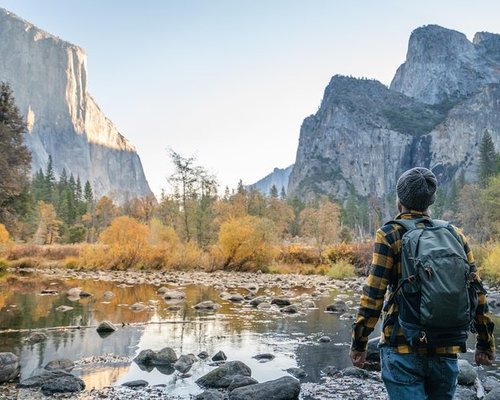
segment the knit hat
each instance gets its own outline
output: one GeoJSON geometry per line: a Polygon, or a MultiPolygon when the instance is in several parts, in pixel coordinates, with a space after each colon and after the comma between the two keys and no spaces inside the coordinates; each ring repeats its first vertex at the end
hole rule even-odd
{"type": "Polygon", "coordinates": [[[426,168],[420,167],[415,167],[404,172],[397,181],[397,195],[402,205],[411,210],[424,211],[435,201],[435,194],[437,187],[437,180],[433,172],[426,168]]]}

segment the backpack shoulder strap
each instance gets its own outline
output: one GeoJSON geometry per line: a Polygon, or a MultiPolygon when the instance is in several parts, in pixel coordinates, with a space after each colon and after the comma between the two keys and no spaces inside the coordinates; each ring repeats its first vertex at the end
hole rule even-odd
{"type": "Polygon", "coordinates": [[[424,221],[428,221],[428,219],[423,218],[420,218],[416,219],[397,219],[386,222],[386,224],[395,224],[403,227],[406,231],[410,231],[415,229],[419,229],[417,225],[419,223],[424,221]]]}

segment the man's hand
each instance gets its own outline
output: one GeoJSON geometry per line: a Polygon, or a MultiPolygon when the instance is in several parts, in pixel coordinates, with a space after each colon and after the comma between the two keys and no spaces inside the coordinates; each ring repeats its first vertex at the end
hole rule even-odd
{"type": "Polygon", "coordinates": [[[495,359],[495,353],[490,351],[485,351],[476,349],[475,354],[475,361],[477,365],[484,365],[488,366],[492,365],[492,364],[495,359]]]}
{"type": "Polygon", "coordinates": [[[356,367],[362,368],[364,366],[366,359],[367,352],[363,351],[351,350],[349,354],[353,365],[356,367]]]}

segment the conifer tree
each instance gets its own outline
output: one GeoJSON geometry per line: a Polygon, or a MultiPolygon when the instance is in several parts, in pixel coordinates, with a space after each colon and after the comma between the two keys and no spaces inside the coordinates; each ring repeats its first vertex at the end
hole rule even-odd
{"type": "Polygon", "coordinates": [[[479,150],[479,183],[482,188],[484,188],[487,186],[489,178],[493,176],[497,171],[497,155],[493,141],[490,133],[486,130],[483,135],[480,145],[479,150]]]}
{"type": "Polygon", "coordinates": [[[56,180],[54,171],[53,166],[53,162],[52,157],[50,154],[49,157],[44,177],[43,197],[42,200],[46,202],[54,203],[56,199],[55,198],[55,194],[56,180]]]}
{"type": "Polygon", "coordinates": [[[283,185],[281,189],[280,196],[281,200],[286,200],[286,191],[284,186],[283,185]]]}
{"type": "Polygon", "coordinates": [[[270,192],[270,197],[273,198],[277,198],[278,196],[278,190],[275,184],[274,183],[271,187],[270,192]]]}
{"type": "Polygon", "coordinates": [[[23,141],[23,136],[27,129],[25,122],[16,105],[11,89],[7,83],[0,82],[0,222],[7,226],[8,229],[15,229],[16,222],[19,216],[16,211],[19,202],[23,196],[23,193],[28,185],[31,156],[23,141]]]}

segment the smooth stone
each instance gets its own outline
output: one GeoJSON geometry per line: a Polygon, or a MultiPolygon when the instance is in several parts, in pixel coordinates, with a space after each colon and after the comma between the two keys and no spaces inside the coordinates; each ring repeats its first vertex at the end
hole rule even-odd
{"type": "Polygon", "coordinates": [[[240,361],[230,361],[216,368],[199,378],[196,382],[200,387],[215,388],[227,388],[231,383],[234,376],[237,375],[251,376],[251,369],[247,365],[240,361]]]}
{"type": "Polygon", "coordinates": [[[458,376],[458,384],[465,385],[469,386],[474,384],[475,380],[478,376],[476,369],[466,360],[463,359],[459,359],[458,362],[459,371],[458,376]]]}
{"type": "Polygon", "coordinates": [[[294,314],[299,312],[299,309],[297,305],[290,305],[283,307],[281,310],[282,313],[290,314],[294,314]]]}
{"type": "Polygon", "coordinates": [[[229,295],[231,296],[227,297],[227,300],[234,302],[243,302],[245,300],[243,296],[239,294],[235,293],[231,294],[229,295]]]}
{"type": "Polygon", "coordinates": [[[64,305],[63,305],[56,307],[56,311],[62,312],[66,312],[74,309],[73,307],[64,305]]]}
{"type": "Polygon", "coordinates": [[[282,306],[287,306],[291,305],[291,302],[289,298],[285,297],[276,297],[271,300],[271,304],[275,304],[281,307],[282,306]]]}
{"type": "Polygon", "coordinates": [[[257,305],[257,309],[261,310],[270,309],[272,305],[270,304],[272,303],[267,302],[263,302],[257,305]]]}
{"type": "Polygon", "coordinates": [[[39,372],[35,375],[30,377],[19,382],[17,386],[20,388],[38,388],[42,386],[46,382],[52,379],[67,376],[74,376],[68,372],[62,370],[58,370],[50,371],[44,370],[39,372]]]}
{"type": "Polygon", "coordinates": [[[253,358],[259,361],[264,362],[273,360],[275,357],[273,354],[269,353],[261,353],[263,354],[258,354],[252,357],[253,358]]]}
{"type": "Polygon", "coordinates": [[[69,372],[70,371],[75,367],[75,365],[73,361],[68,359],[57,359],[47,363],[44,368],[44,369],[49,371],[56,370],[64,370],[69,372]]]}
{"type": "Polygon", "coordinates": [[[259,383],[258,382],[258,381],[253,378],[249,376],[241,375],[234,375],[233,379],[228,387],[228,391],[230,392],[237,388],[246,386],[259,383]]]}
{"type": "Polygon", "coordinates": [[[8,352],[0,352],[0,383],[5,383],[17,378],[20,373],[20,366],[19,359],[14,353],[8,352]]]}
{"type": "Polygon", "coordinates": [[[500,387],[495,387],[488,393],[486,395],[483,399],[484,400],[500,400],[500,387]]]}
{"type": "Polygon", "coordinates": [[[180,300],[185,299],[186,296],[184,292],[176,291],[167,291],[163,294],[163,298],[167,300],[180,300]]]}
{"type": "Polygon", "coordinates": [[[169,347],[166,347],[155,353],[154,362],[155,365],[167,365],[174,364],[178,359],[176,353],[173,349],[169,347]]]}
{"type": "Polygon", "coordinates": [[[143,311],[147,308],[144,304],[140,303],[134,303],[134,304],[130,306],[130,308],[132,311],[139,312],[143,311]]]}
{"type": "Polygon", "coordinates": [[[227,360],[227,356],[226,355],[223,351],[219,351],[212,357],[212,361],[223,361],[227,360]]]}
{"type": "Polygon", "coordinates": [[[307,377],[307,376],[306,372],[303,369],[299,368],[294,367],[284,370],[294,377],[298,379],[302,379],[307,377]]]}
{"type": "Polygon", "coordinates": [[[229,396],[229,400],[260,400],[264,399],[281,400],[295,400],[299,398],[300,390],[300,382],[296,379],[290,376],[286,376],[278,379],[234,389],[229,396]]]}
{"type": "Polygon", "coordinates": [[[223,400],[224,396],[219,392],[215,390],[208,390],[199,394],[194,397],[194,400],[223,400]]]}
{"type": "Polygon", "coordinates": [[[106,320],[101,322],[96,329],[98,333],[110,333],[116,331],[117,329],[115,325],[109,321],[106,320]]]}
{"type": "Polygon", "coordinates": [[[341,312],[343,313],[347,311],[347,306],[345,302],[340,300],[331,304],[326,307],[326,311],[333,312],[341,312]]]}
{"type": "Polygon", "coordinates": [[[208,358],[209,356],[208,352],[204,351],[203,351],[198,354],[198,358],[199,358],[203,360],[208,358]]]}
{"type": "Polygon", "coordinates": [[[27,339],[27,341],[34,344],[34,343],[38,343],[47,340],[48,338],[46,334],[42,332],[33,332],[35,333],[31,333],[27,339]]]}
{"type": "Polygon", "coordinates": [[[57,393],[72,393],[79,392],[85,389],[85,383],[79,378],[73,375],[69,375],[67,376],[62,376],[51,379],[47,381],[41,385],[41,390],[44,395],[51,395],[57,393]]]}
{"type": "Polygon", "coordinates": [[[319,338],[318,341],[322,343],[327,343],[331,342],[331,338],[328,336],[323,336],[319,338]]]}
{"type": "Polygon", "coordinates": [[[262,303],[266,302],[266,297],[264,296],[259,296],[254,298],[250,301],[250,305],[254,307],[256,307],[260,305],[262,303]]]}
{"type": "Polygon", "coordinates": [[[112,299],[110,298],[114,297],[114,293],[110,291],[106,291],[103,293],[103,297],[106,299],[112,299]]]}
{"type": "Polygon", "coordinates": [[[184,374],[188,372],[189,371],[196,360],[196,356],[193,354],[188,354],[186,355],[181,355],[178,360],[174,363],[174,369],[178,371],[182,374],[184,374]]]}
{"type": "Polygon", "coordinates": [[[129,381],[122,384],[122,386],[128,387],[131,388],[140,388],[148,386],[149,384],[147,381],[143,380],[132,380],[134,381],[129,381]]]}
{"type": "Polygon", "coordinates": [[[219,305],[211,301],[204,301],[195,305],[194,308],[198,310],[216,310],[219,306],[219,305]]]}

